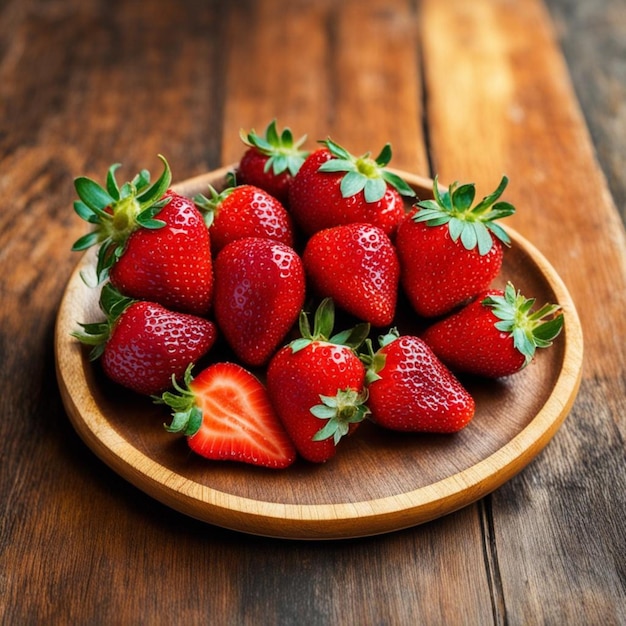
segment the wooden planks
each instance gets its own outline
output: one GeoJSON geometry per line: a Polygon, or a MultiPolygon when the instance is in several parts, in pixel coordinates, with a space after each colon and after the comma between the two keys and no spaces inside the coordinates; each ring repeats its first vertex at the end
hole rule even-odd
{"type": "Polygon", "coordinates": [[[309,135],[308,148],[315,147],[317,141],[330,136],[355,154],[370,151],[376,155],[387,141],[395,148],[392,165],[423,175],[429,174],[421,127],[422,106],[420,89],[417,38],[417,14],[411,2],[370,0],[366,2],[323,0],[318,2],[266,0],[258,3],[235,4],[230,15],[226,65],[228,69],[224,108],[223,165],[240,158],[243,147],[238,137],[239,128],[263,130],[271,119],[277,118],[279,126],[290,126],[296,136],[309,135]]]}
{"type": "Polygon", "coordinates": [[[214,623],[344,623],[425,624],[620,623],[626,621],[623,583],[624,503],[624,232],[606,188],[543,6],[537,0],[464,2],[353,0],[230,2],[226,0],[136,3],[6,0],[0,4],[0,190],[5,200],[0,216],[0,414],[0,621],[4,623],[204,623],[209,615],[214,623]],[[129,177],[141,167],[158,168],[157,151],[169,157],[177,181],[232,161],[241,153],[238,128],[262,127],[273,117],[314,140],[329,134],[355,151],[378,150],[387,139],[394,145],[394,165],[427,176],[430,159],[444,180],[472,178],[486,194],[504,169],[511,176],[510,197],[520,209],[512,223],[547,255],[572,291],[583,320],[587,350],[585,377],[574,411],[547,450],[518,477],[476,505],[429,524],[383,537],[325,544],[256,539],[195,522],[153,501],[108,470],[83,446],[69,425],[53,375],[52,329],[61,292],[76,260],[68,248],[84,228],[71,211],[73,175],[88,174],[101,179],[110,162],[121,160],[129,177]],[[600,301],[605,315],[595,315],[600,301]]]}
{"type": "Polygon", "coordinates": [[[626,223],[626,152],[624,145],[626,138],[626,107],[624,103],[626,92],[626,16],[623,0],[603,0],[599,2],[578,2],[570,0],[547,0],[546,4],[552,18],[557,37],[569,66],[571,78],[592,136],[598,158],[622,220],[626,223]]]}
{"type": "Polygon", "coordinates": [[[625,473],[617,473],[610,491],[602,498],[609,466],[624,465],[625,406],[623,385],[608,382],[609,372],[623,371],[626,332],[625,241],[619,217],[610,197],[543,6],[537,2],[423,2],[423,49],[432,158],[443,180],[476,180],[486,193],[494,187],[503,169],[512,179],[507,196],[519,209],[511,222],[547,253],[570,289],[582,319],[586,354],[586,372],[583,388],[587,399],[578,403],[554,443],[535,464],[493,496],[493,519],[505,614],[511,623],[523,623],[521,616],[535,615],[538,622],[613,623],[624,616],[622,605],[612,599],[619,596],[623,569],[615,549],[615,541],[625,546],[616,534],[623,521],[607,515],[607,506],[624,511],[625,473]],[[589,567],[589,551],[575,547],[585,544],[592,550],[597,567],[589,567]],[[558,608],[550,599],[563,593],[558,608]],[[599,502],[587,511],[584,502],[599,502]],[[437,36],[445,28],[449,37],[437,36]]]}

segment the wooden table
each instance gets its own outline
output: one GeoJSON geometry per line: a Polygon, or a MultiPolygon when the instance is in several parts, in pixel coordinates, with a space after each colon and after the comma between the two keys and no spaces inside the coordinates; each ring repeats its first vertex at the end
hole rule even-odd
{"type": "MultiPolygon", "coordinates": [[[[625,127],[615,126],[610,142],[588,132],[547,8],[538,0],[442,0],[201,1],[104,2],[5,0],[0,3],[0,291],[1,468],[0,477],[0,624],[626,624],[625,318],[626,279],[624,227],[595,154],[624,155],[625,127]],[[130,175],[142,167],[158,171],[157,153],[166,154],[178,181],[235,161],[242,152],[238,129],[262,128],[273,118],[312,139],[330,136],[357,153],[393,143],[395,167],[447,181],[474,181],[484,193],[494,188],[505,171],[511,180],[507,196],[519,209],[509,223],[543,251],[568,286],[580,315],[585,338],[585,362],[580,393],[570,414],[548,447],[521,473],[478,503],[421,526],[377,537],[329,542],[297,542],[255,537],[207,525],[170,510],[127,483],[96,458],[73,431],[62,404],[54,374],[53,327],[62,292],[77,259],[69,246],[85,229],[72,210],[74,175],[85,174],[101,179],[109,164],[119,160],[130,175]]],[[[609,114],[625,106],[624,84],[617,82],[610,110],[598,98],[585,101],[587,118],[610,128],[609,114]]],[[[566,4],[553,2],[561,34],[568,32],[566,4]]],[[[570,43],[572,75],[582,65],[570,43]]],[[[617,33],[622,21],[606,18],[605,25],[617,33]]],[[[582,36],[604,38],[597,24],[582,36]]]]}

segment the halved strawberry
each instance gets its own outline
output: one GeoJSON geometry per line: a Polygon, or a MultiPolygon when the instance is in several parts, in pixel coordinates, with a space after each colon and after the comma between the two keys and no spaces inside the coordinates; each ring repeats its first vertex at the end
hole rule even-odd
{"type": "Polygon", "coordinates": [[[255,376],[238,364],[227,362],[222,362],[209,366],[193,379],[190,367],[185,374],[183,387],[174,382],[175,392],[166,392],[154,401],[168,405],[173,409],[173,420],[166,430],[175,433],[182,433],[188,437],[188,445],[196,453],[208,459],[241,462],[276,469],[288,467],[295,461],[296,451],[273,409],[265,388],[255,376]]]}

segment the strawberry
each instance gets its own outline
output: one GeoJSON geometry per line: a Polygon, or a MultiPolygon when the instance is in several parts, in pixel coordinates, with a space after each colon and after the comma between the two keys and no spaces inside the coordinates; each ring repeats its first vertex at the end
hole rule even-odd
{"type": "Polygon", "coordinates": [[[331,299],[324,299],[316,312],[313,333],[306,314],[302,312],[300,316],[300,329],[302,337],[295,340],[277,352],[270,362],[267,371],[267,386],[271,401],[301,456],[311,462],[322,463],[336,455],[337,445],[343,437],[353,432],[368,413],[364,388],[365,369],[355,351],[369,331],[369,325],[363,323],[350,331],[331,336],[334,320],[334,307],[331,299]]]}
{"type": "Polygon", "coordinates": [[[149,173],[143,170],[132,182],[119,186],[115,178],[117,164],[110,167],[107,177],[106,189],[88,178],[80,177],[74,181],[80,200],[73,204],[78,215],[95,226],[93,231],[75,242],[72,250],[84,250],[93,245],[99,245],[98,259],[96,270],[99,283],[108,277],[121,292],[133,298],[157,302],[168,308],[198,315],[206,315],[210,309],[213,283],[210,238],[202,216],[190,200],[167,189],[172,175],[167,161],[161,156],[165,168],[161,176],[153,185],[149,185],[149,173]]]}
{"type": "Polygon", "coordinates": [[[181,378],[190,363],[195,363],[209,351],[215,342],[217,331],[214,323],[204,318],[189,314],[171,311],[156,303],[135,300],[124,296],[107,282],[102,289],[99,305],[106,316],[105,322],[81,324],[82,330],[72,334],[85,344],[93,346],[89,360],[101,359],[102,366],[106,375],[115,382],[141,394],[150,395],[163,392],[170,386],[172,377],[181,378]]]}
{"type": "Polygon", "coordinates": [[[200,193],[194,197],[194,202],[204,216],[205,221],[210,230],[212,251],[215,256],[224,246],[233,241],[245,237],[264,237],[281,242],[289,246],[293,246],[293,228],[291,218],[280,201],[262,189],[251,185],[229,186],[220,193],[210,186],[210,199],[200,193]]]}
{"type": "Polygon", "coordinates": [[[289,185],[308,155],[307,151],[300,149],[306,139],[306,135],[295,142],[290,128],[285,128],[279,136],[274,119],[268,126],[263,137],[252,130],[248,133],[240,132],[241,139],[248,147],[238,164],[237,175],[240,183],[253,185],[265,190],[285,205],[288,201],[289,185]]]}
{"type": "Polygon", "coordinates": [[[329,139],[323,142],[324,146],[311,154],[305,161],[291,183],[289,197],[289,207],[296,223],[309,236],[320,230],[338,225],[350,223],[370,223],[380,227],[388,236],[392,236],[405,213],[402,195],[413,197],[414,193],[406,182],[386,168],[392,156],[391,148],[388,143],[374,160],[368,153],[357,158],[329,139]]]}
{"type": "Polygon", "coordinates": [[[497,189],[472,208],[476,187],[472,184],[458,185],[454,182],[447,191],[440,192],[436,177],[433,187],[434,199],[419,202],[400,224],[395,241],[401,267],[401,283],[412,307],[420,316],[431,317],[443,315],[472,298],[488,287],[501,268],[503,256],[502,243],[509,245],[511,240],[495,220],[514,214],[515,208],[507,202],[496,202],[509,182],[504,176],[497,189]]]}
{"type": "Polygon", "coordinates": [[[475,404],[472,397],[450,371],[446,368],[422,339],[414,336],[399,336],[397,332],[393,331],[380,339],[381,348],[374,354],[371,342],[367,341],[369,352],[361,358],[369,365],[367,374],[368,406],[371,412],[370,419],[382,427],[393,430],[402,431],[440,433],[453,433],[465,427],[474,416],[475,404]]]}
{"type": "Polygon", "coordinates": [[[331,297],[339,307],[373,326],[388,326],[392,321],[395,313],[400,267],[395,250],[390,240],[381,228],[373,225],[355,223],[328,228],[318,232],[309,239],[302,257],[307,276],[315,290],[322,296],[331,297]]]}
{"type": "Polygon", "coordinates": [[[284,469],[295,461],[296,451],[280,421],[274,412],[265,388],[254,375],[239,365],[228,362],[220,362],[205,368],[195,379],[191,375],[191,366],[185,373],[183,387],[173,381],[175,392],[166,392],[159,398],[155,398],[156,403],[165,404],[173,409],[173,419],[169,426],[165,426],[167,431],[186,435],[189,447],[197,454],[208,459],[240,462],[275,469],[284,469]]]}
{"type": "Polygon", "coordinates": [[[215,281],[214,310],[217,323],[227,341],[239,359],[248,365],[256,366],[264,364],[280,344],[297,319],[305,298],[305,276],[301,259],[292,248],[272,240],[252,237],[237,240],[227,245],[218,255],[215,261],[215,281]]]}
{"type": "Polygon", "coordinates": [[[474,301],[456,313],[435,323],[424,332],[422,337],[440,359],[455,371],[495,378],[511,375],[523,368],[533,359],[537,347],[547,348],[560,332],[563,324],[563,315],[558,305],[546,304],[535,312],[531,312],[536,300],[525,298],[509,281],[504,290],[488,290],[479,295],[474,301]]]}

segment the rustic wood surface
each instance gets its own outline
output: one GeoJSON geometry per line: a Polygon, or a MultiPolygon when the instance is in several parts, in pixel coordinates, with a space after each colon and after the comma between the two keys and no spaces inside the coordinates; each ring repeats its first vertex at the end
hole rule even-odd
{"type": "Polygon", "coordinates": [[[582,2],[578,0],[545,0],[551,15],[555,32],[569,66],[572,81],[594,142],[597,156],[622,219],[626,223],[626,152],[623,139],[626,135],[626,35],[626,5],[623,0],[605,0],[594,2],[582,2]]]}
{"type": "Polygon", "coordinates": [[[599,94],[583,99],[588,60],[575,50],[619,50],[617,1],[593,2],[596,21],[582,28],[585,2],[550,2],[552,14],[540,0],[442,0],[200,1],[105,2],[101,0],[0,0],[0,188],[4,205],[0,213],[0,462],[0,624],[174,624],[626,624],[626,538],[625,232],[612,192],[623,209],[623,173],[606,164],[623,159],[626,136],[619,115],[626,105],[623,82],[609,73],[621,60],[607,59],[596,80],[611,76],[610,102],[599,94]],[[543,252],[566,283],[579,311],[585,338],[585,363],[580,393],[568,418],[543,453],[516,477],[478,503],[423,526],[373,538],[333,542],[290,542],[252,537],[194,521],[154,501],[103,465],[74,433],[63,407],[54,374],[53,329],[62,291],[78,259],[68,248],[85,229],[71,209],[74,175],[85,174],[101,179],[110,163],[121,160],[130,176],[142,167],[158,170],[157,153],[166,154],[178,181],[234,161],[242,152],[238,128],[263,128],[272,117],[313,140],[330,135],[356,152],[376,151],[388,140],[394,145],[393,165],[426,176],[438,173],[442,180],[473,180],[486,194],[506,171],[511,180],[507,196],[519,209],[509,223],[543,252]],[[610,133],[589,132],[586,121],[610,133]],[[581,109],[571,76],[578,77],[581,109]]]}

